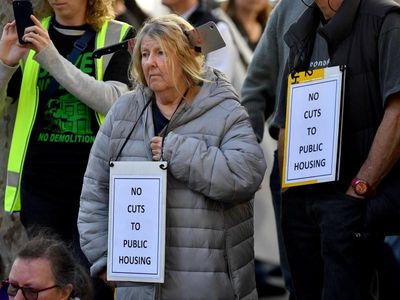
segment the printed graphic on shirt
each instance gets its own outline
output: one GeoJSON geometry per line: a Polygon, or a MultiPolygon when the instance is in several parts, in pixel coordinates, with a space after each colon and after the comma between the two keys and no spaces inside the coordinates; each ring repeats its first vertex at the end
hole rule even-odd
{"type": "Polygon", "coordinates": [[[315,61],[311,61],[310,64],[310,69],[323,68],[328,67],[330,62],[330,61],[329,57],[328,59],[319,60],[315,61]]]}
{"type": "MultiPolygon", "coordinates": [[[[40,107],[38,113],[38,118],[41,119],[41,127],[38,136],[38,142],[65,143],[93,143],[95,138],[95,134],[92,126],[94,121],[93,114],[93,110],[79,100],[59,84],[57,90],[49,97],[45,97],[47,89],[53,80],[52,76],[45,70],[41,68],[39,73],[38,84],[41,97],[40,100],[40,107]]],[[[94,71],[94,67],[93,60],[90,53],[85,53],[80,55],[75,65],[86,73],[91,75],[94,71]]]]}
{"type": "Polygon", "coordinates": [[[315,39],[314,46],[312,54],[310,61],[310,64],[309,69],[325,68],[329,66],[330,62],[330,58],[328,49],[328,45],[325,39],[319,34],[317,34],[315,39]]]}

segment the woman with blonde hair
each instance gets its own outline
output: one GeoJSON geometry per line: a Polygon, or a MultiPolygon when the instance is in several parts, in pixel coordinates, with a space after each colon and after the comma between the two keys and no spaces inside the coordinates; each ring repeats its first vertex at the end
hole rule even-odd
{"type": "Polygon", "coordinates": [[[80,232],[82,249],[92,264],[91,273],[106,278],[107,242],[108,230],[110,161],[167,161],[166,235],[165,256],[165,283],[116,282],[116,299],[257,299],[254,275],[253,197],[263,177],[266,166],[262,151],[257,142],[246,112],[239,102],[237,94],[232,86],[220,72],[211,68],[204,68],[204,55],[196,51],[187,34],[193,27],[182,18],[175,15],[169,15],[148,20],[138,34],[133,55],[133,75],[137,83],[136,89],[120,98],[110,110],[101,128],[91,151],[82,189],[78,226],[80,232]]]}
{"type": "MultiPolygon", "coordinates": [[[[119,42],[132,36],[132,29],[130,25],[114,21],[111,0],[48,0],[48,16],[40,21],[35,15],[30,16],[34,25],[26,28],[22,38],[23,44],[19,42],[15,20],[5,25],[0,43],[0,104],[17,105],[17,111],[7,168],[7,184],[5,192],[5,212],[20,212],[22,223],[26,229],[37,226],[50,228],[67,243],[75,243],[76,256],[84,263],[89,264],[80,249],[77,226],[77,218],[82,180],[89,152],[103,118],[117,98],[129,90],[128,68],[131,57],[128,51],[121,51],[98,59],[92,58],[94,50],[119,42]]],[[[96,288],[95,300],[106,299],[104,292],[96,288]]],[[[110,290],[108,300],[113,298],[110,290]]]]}

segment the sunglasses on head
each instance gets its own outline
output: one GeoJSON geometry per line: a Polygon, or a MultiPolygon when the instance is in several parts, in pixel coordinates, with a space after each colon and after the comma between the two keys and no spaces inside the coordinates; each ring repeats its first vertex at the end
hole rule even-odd
{"type": "Polygon", "coordinates": [[[23,295],[26,300],[37,300],[40,292],[41,292],[55,288],[60,286],[56,285],[55,285],[42,289],[37,289],[30,287],[22,287],[18,285],[11,282],[7,279],[7,280],[2,281],[1,287],[2,291],[4,291],[9,296],[15,297],[17,294],[19,290],[21,290],[23,295]]]}

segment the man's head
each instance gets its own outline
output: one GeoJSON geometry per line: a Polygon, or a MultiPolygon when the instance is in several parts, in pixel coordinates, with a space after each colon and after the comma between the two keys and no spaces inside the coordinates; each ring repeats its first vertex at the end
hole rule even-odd
{"type": "Polygon", "coordinates": [[[168,7],[170,10],[176,14],[180,15],[182,14],[191,8],[195,5],[196,5],[202,0],[162,0],[162,4],[168,7]]]}

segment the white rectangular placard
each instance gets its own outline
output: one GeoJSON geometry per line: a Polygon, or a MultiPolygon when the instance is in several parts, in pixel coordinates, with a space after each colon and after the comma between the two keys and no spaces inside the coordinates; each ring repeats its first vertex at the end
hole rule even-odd
{"type": "Polygon", "coordinates": [[[284,154],[284,169],[282,181],[282,186],[285,187],[333,181],[337,180],[339,174],[341,130],[344,68],[339,66],[297,73],[289,76],[284,154]]]}
{"type": "Polygon", "coordinates": [[[107,267],[107,279],[118,281],[153,282],[164,282],[165,254],[166,199],[167,173],[167,162],[153,162],[117,161],[111,162],[110,173],[109,229],[107,267]]]}

